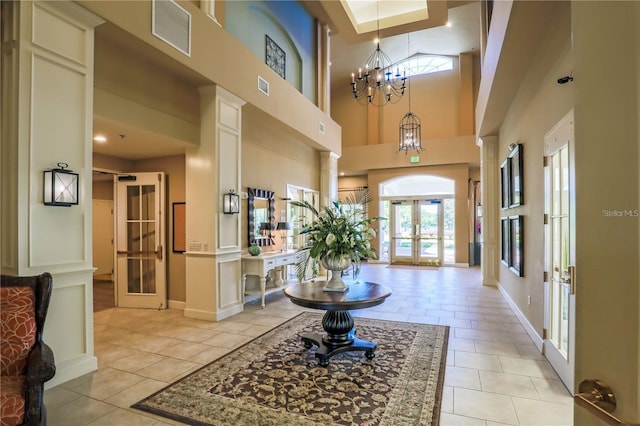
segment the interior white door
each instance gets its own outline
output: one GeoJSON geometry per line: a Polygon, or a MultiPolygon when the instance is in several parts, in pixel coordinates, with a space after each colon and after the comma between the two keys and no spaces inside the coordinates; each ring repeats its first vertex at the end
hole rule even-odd
{"type": "Polygon", "coordinates": [[[545,218],[546,227],[545,238],[546,263],[545,302],[545,321],[547,330],[544,348],[545,355],[569,391],[573,393],[574,374],[575,308],[575,267],[575,217],[573,184],[574,180],[573,153],[573,114],[569,113],[545,138],[545,203],[546,207],[545,218]]]}
{"type": "Polygon", "coordinates": [[[166,309],[167,305],[165,270],[165,244],[164,179],[164,173],[138,173],[115,177],[116,187],[116,216],[115,220],[116,238],[116,272],[117,306],[122,307],[166,309]]]}

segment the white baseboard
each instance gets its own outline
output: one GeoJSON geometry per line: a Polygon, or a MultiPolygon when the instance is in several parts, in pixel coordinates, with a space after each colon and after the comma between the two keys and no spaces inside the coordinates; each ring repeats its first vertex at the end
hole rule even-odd
{"type": "Polygon", "coordinates": [[[56,369],[55,376],[49,381],[45,383],[45,390],[51,388],[69,381],[94,371],[98,370],[98,361],[97,357],[87,355],[66,363],[66,365],[56,365],[56,369]]]}
{"type": "Polygon", "coordinates": [[[168,300],[168,308],[171,309],[184,310],[186,307],[186,302],[182,301],[168,300]]]}
{"type": "Polygon", "coordinates": [[[232,316],[237,314],[243,312],[245,306],[241,303],[240,303],[229,306],[228,308],[222,309],[216,312],[206,311],[197,309],[189,308],[184,308],[184,317],[198,319],[216,322],[232,316]]]}
{"type": "Polygon", "coordinates": [[[541,336],[537,333],[535,329],[527,319],[525,315],[521,311],[505,289],[498,283],[498,288],[503,295],[518,318],[520,322],[538,350],[542,353],[543,349],[543,340],[541,336]]]}

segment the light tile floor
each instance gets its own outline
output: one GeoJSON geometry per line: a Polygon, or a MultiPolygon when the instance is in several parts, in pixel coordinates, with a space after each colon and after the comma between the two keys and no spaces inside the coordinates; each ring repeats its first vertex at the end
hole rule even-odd
{"type": "MultiPolygon", "coordinates": [[[[451,326],[440,425],[475,425],[486,426],[509,425],[572,425],[572,398],[545,359],[539,353],[497,288],[481,286],[479,268],[419,268],[370,264],[363,266],[359,279],[383,283],[393,288],[393,294],[382,305],[352,312],[355,318],[366,317],[451,326]]],[[[209,322],[185,318],[179,310],[110,309],[95,313],[95,350],[99,367],[97,371],[45,391],[49,426],[98,425],[120,426],[182,424],[128,408],[134,403],[296,315],[304,309],[292,304],[284,295],[276,293],[269,296],[264,310],[256,302],[246,303],[244,312],[220,322],[209,322]]]]}

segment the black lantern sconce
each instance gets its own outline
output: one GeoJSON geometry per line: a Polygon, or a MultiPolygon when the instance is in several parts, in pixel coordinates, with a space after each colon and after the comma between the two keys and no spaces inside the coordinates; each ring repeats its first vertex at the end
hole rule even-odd
{"type": "Polygon", "coordinates": [[[44,171],[43,188],[43,197],[44,205],[53,206],[62,206],[69,207],[73,205],[78,205],[78,196],[79,174],[67,169],[68,164],[64,163],[57,163],[58,168],[50,170],[44,171]]]}
{"type": "Polygon", "coordinates": [[[223,214],[235,214],[239,213],[239,196],[233,189],[223,195],[223,214]]]}

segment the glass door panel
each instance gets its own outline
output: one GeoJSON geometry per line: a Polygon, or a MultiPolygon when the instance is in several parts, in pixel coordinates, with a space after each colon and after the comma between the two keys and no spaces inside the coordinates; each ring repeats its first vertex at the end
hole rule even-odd
{"type": "Polygon", "coordinates": [[[390,231],[391,237],[391,263],[413,264],[414,252],[414,237],[415,235],[413,221],[413,203],[405,201],[392,202],[391,211],[390,231]]]}
{"type": "Polygon", "coordinates": [[[417,263],[423,265],[440,265],[441,253],[442,252],[440,224],[441,220],[440,210],[441,204],[440,200],[435,200],[431,201],[422,201],[417,204],[419,227],[419,250],[417,254],[417,263]]]}

